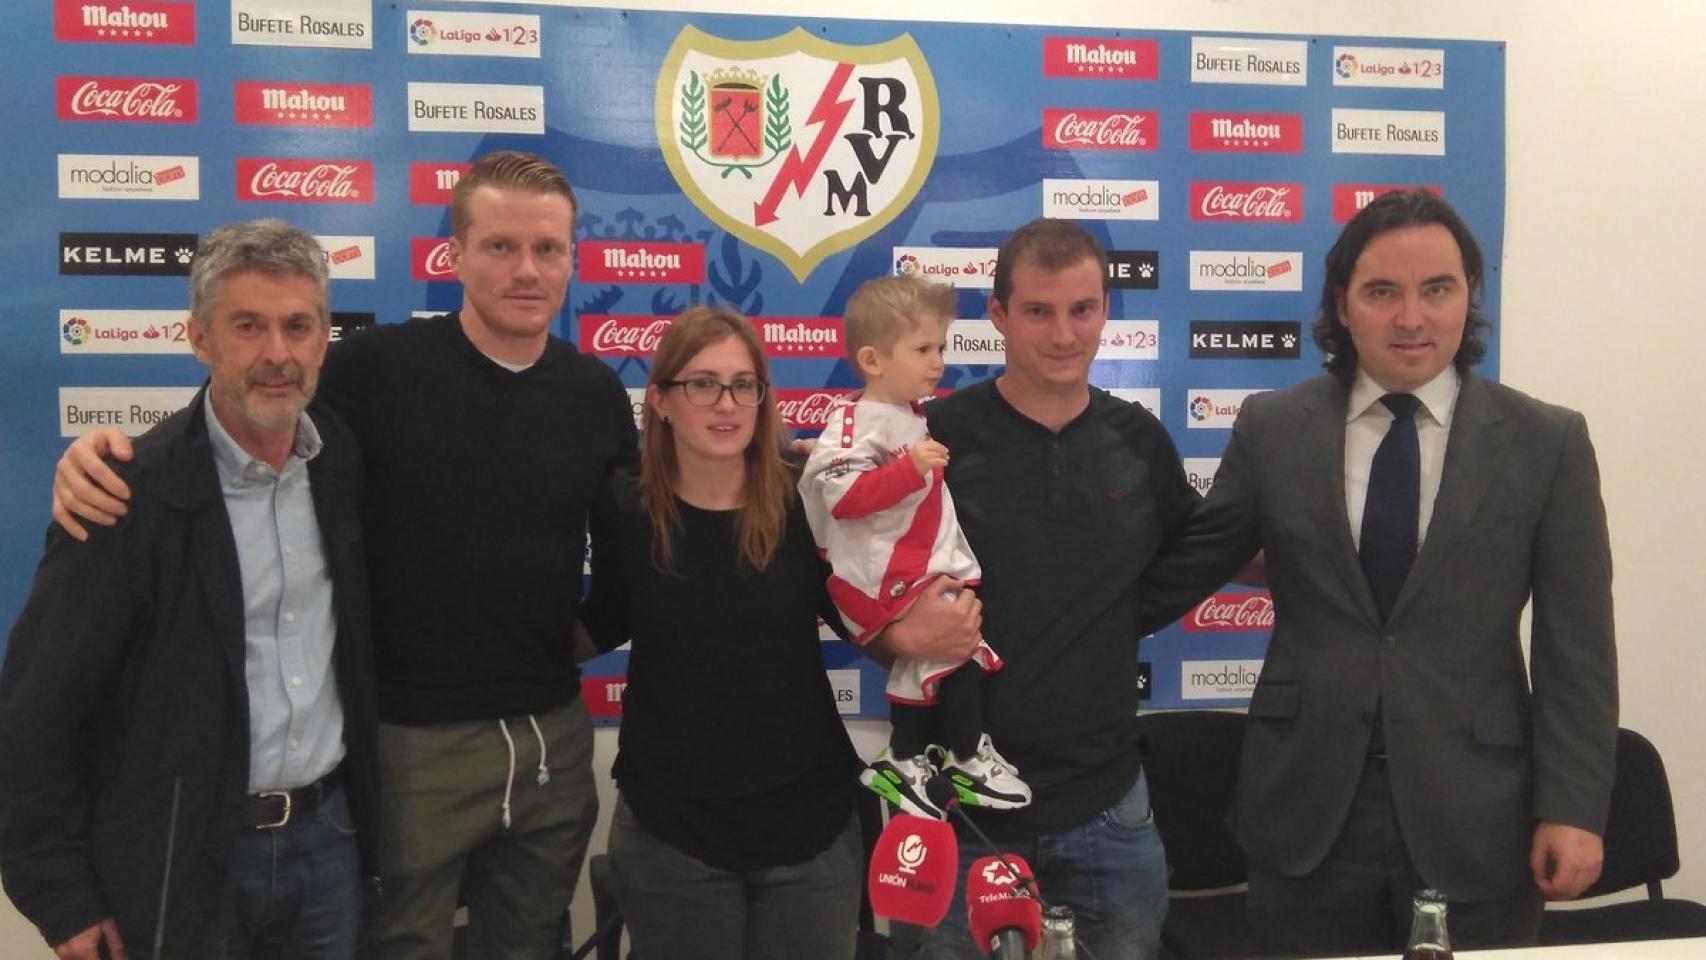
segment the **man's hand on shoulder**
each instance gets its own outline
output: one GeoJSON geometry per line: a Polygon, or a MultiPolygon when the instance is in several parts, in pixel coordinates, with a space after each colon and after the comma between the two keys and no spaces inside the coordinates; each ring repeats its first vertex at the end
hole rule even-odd
{"type": "Polygon", "coordinates": [[[1535,884],[1548,900],[1567,900],[1578,896],[1598,879],[1603,865],[1603,842],[1601,837],[1584,829],[1564,824],[1542,821],[1536,828],[1531,849],[1530,865],[1535,884]]]}
{"type": "Polygon", "coordinates": [[[104,526],[113,526],[127,511],[126,502],[131,497],[131,490],[105,460],[106,455],[121,461],[130,461],[134,455],[130,440],[117,428],[105,427],[90,432],[74,441],[57,463],[52,490],[52,517],[71,537],[85,542],[90,534],[78,519],[104,526]]]}

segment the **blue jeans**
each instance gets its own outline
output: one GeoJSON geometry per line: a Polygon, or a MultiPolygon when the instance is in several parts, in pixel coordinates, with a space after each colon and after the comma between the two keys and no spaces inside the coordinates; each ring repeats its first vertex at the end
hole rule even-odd
{"type": "MultiPolygon", "coordinates": [[[[1078,939],[1097,960],[1154,960],[1159,954],[1160,929],[1167,910],[1167,870],[1162,842],[1150,809],[1146,779],[1141,772],[1131,790],[1115,804],[1074,830],[1007,845],[1007,851],[1023,857],[1036,873],[1039,891],[1047,904],[1069,906],[1075,914],[1078,939]]],[[[965,910],[966,873],[972,862],[993,852],[962,834],[956,890],[947,915],[938,927],[923,932],[918,960],[980,960],[987,955],[971,941],[965,910]]]]}
{"type": "Polygon", "coordinates": [[[362,893],[354,827],[343,790],[335,790],[312,814],[275,829],[241,829],[234,844],[230,870],[218,916],[213,925],[205,954],[208,960],[246,960],[251,957],[278,960],[351,960],[356,947],[362,893]]]}

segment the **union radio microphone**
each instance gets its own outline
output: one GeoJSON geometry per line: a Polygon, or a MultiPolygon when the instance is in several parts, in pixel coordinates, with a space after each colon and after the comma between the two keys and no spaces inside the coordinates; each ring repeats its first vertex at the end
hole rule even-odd
{"type": "Polygon", "coordinates": [[[1039,945],[1042,923],[1042,903],[1031,893],[1035,888],[1033,871],[1023,859],[1015,854],[985,856],[972,864],[967,875],[966,907],[968,923],[974,942],[994,960],[1023,960],[1039,945]]]}
{"type": "Polygon", "coordinates": [[[876,842],[870,862],[867,886],[875,915],[923,927],[936,927],[946,914],[955,889],[958,860],[958,843],[953,830],[946,822],[905,814],[895,814],[876,842]]]}

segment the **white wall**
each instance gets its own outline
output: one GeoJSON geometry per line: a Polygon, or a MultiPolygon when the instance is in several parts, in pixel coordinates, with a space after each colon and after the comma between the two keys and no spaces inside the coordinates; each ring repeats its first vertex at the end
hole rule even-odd
{"type": "MultiPolygon", "coordinates": [[[[1706,901],[1706,753],[1693,725],[1706,676],[1706,629],[1688,613],[1706,591],[1706,512],[1697,501],[1706,490],[1706,431],[1694,411],[1706,405],[1693,383],[1706,314],[1693,288],[1706,259],[1697,237],[1706,221],[1706,47],[1706,6],[1687,0],[1627,0],[1593,3],[1546,0],[1178,0],[1162,3],[1121,0],[981,0],[977,4],[931,0],[892,5],[846,0],[707,0],[664,3],[585,0],[569,5],[803,16],[877,17],[886,8],[911,19],[1234,32],[1308,33],[1493,40],[1508,42],[1508,201],[1501,328],[1502,379],[1514,387],[1585,412],[1598,450],[1615,556],[1623,724],[1649,735],[1667,760],[1678,812],[1683,870],[1666,888],[1671,895],[1706,901]]],[[[0,902],[0,959],[51,957],[29,926],[0,902]]],[[[874,755],[885,735],[881,724],[856,724],[855,736],[864,756],[874,755]]],[[[615,751],[615,733],[599,734],[596,768],[606,775],[615,751]]],[[[576,900],[575,929],[591,931],[590,898],[583,890],[576,900]]],[[[605,776],[605,824],[614,799],[605,776]]],[[[592,849],[603,849],[603,825],[592,849]]]]}

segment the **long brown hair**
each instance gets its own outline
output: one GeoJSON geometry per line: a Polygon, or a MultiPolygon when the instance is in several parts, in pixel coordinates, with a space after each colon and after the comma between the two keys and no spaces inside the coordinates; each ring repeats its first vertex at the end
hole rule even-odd
{"type": "MultiPolygon", "coordinates": [[[[766,385],[751,441],[746,451],[743,503],[736,523],[739,555],[757,571],[769,567],[783,540],[794,478],[781,457],[780,440],[782,427],[761,342],[749,320],[736,311],[696,305],[682,312],[663,335],[653,357],[648,386],[675,379],[687,364],[705,348],[734,336],[747,348],[759,380],[766,385]]],[[[638,484],[641,500],[653,527],[654,559],[664,571],[673,568],[673,538],[681,526],[676,501],[680,467],[672,428],[649,401],[644,407],[642,425],[642,462],[638,484]]]]}

